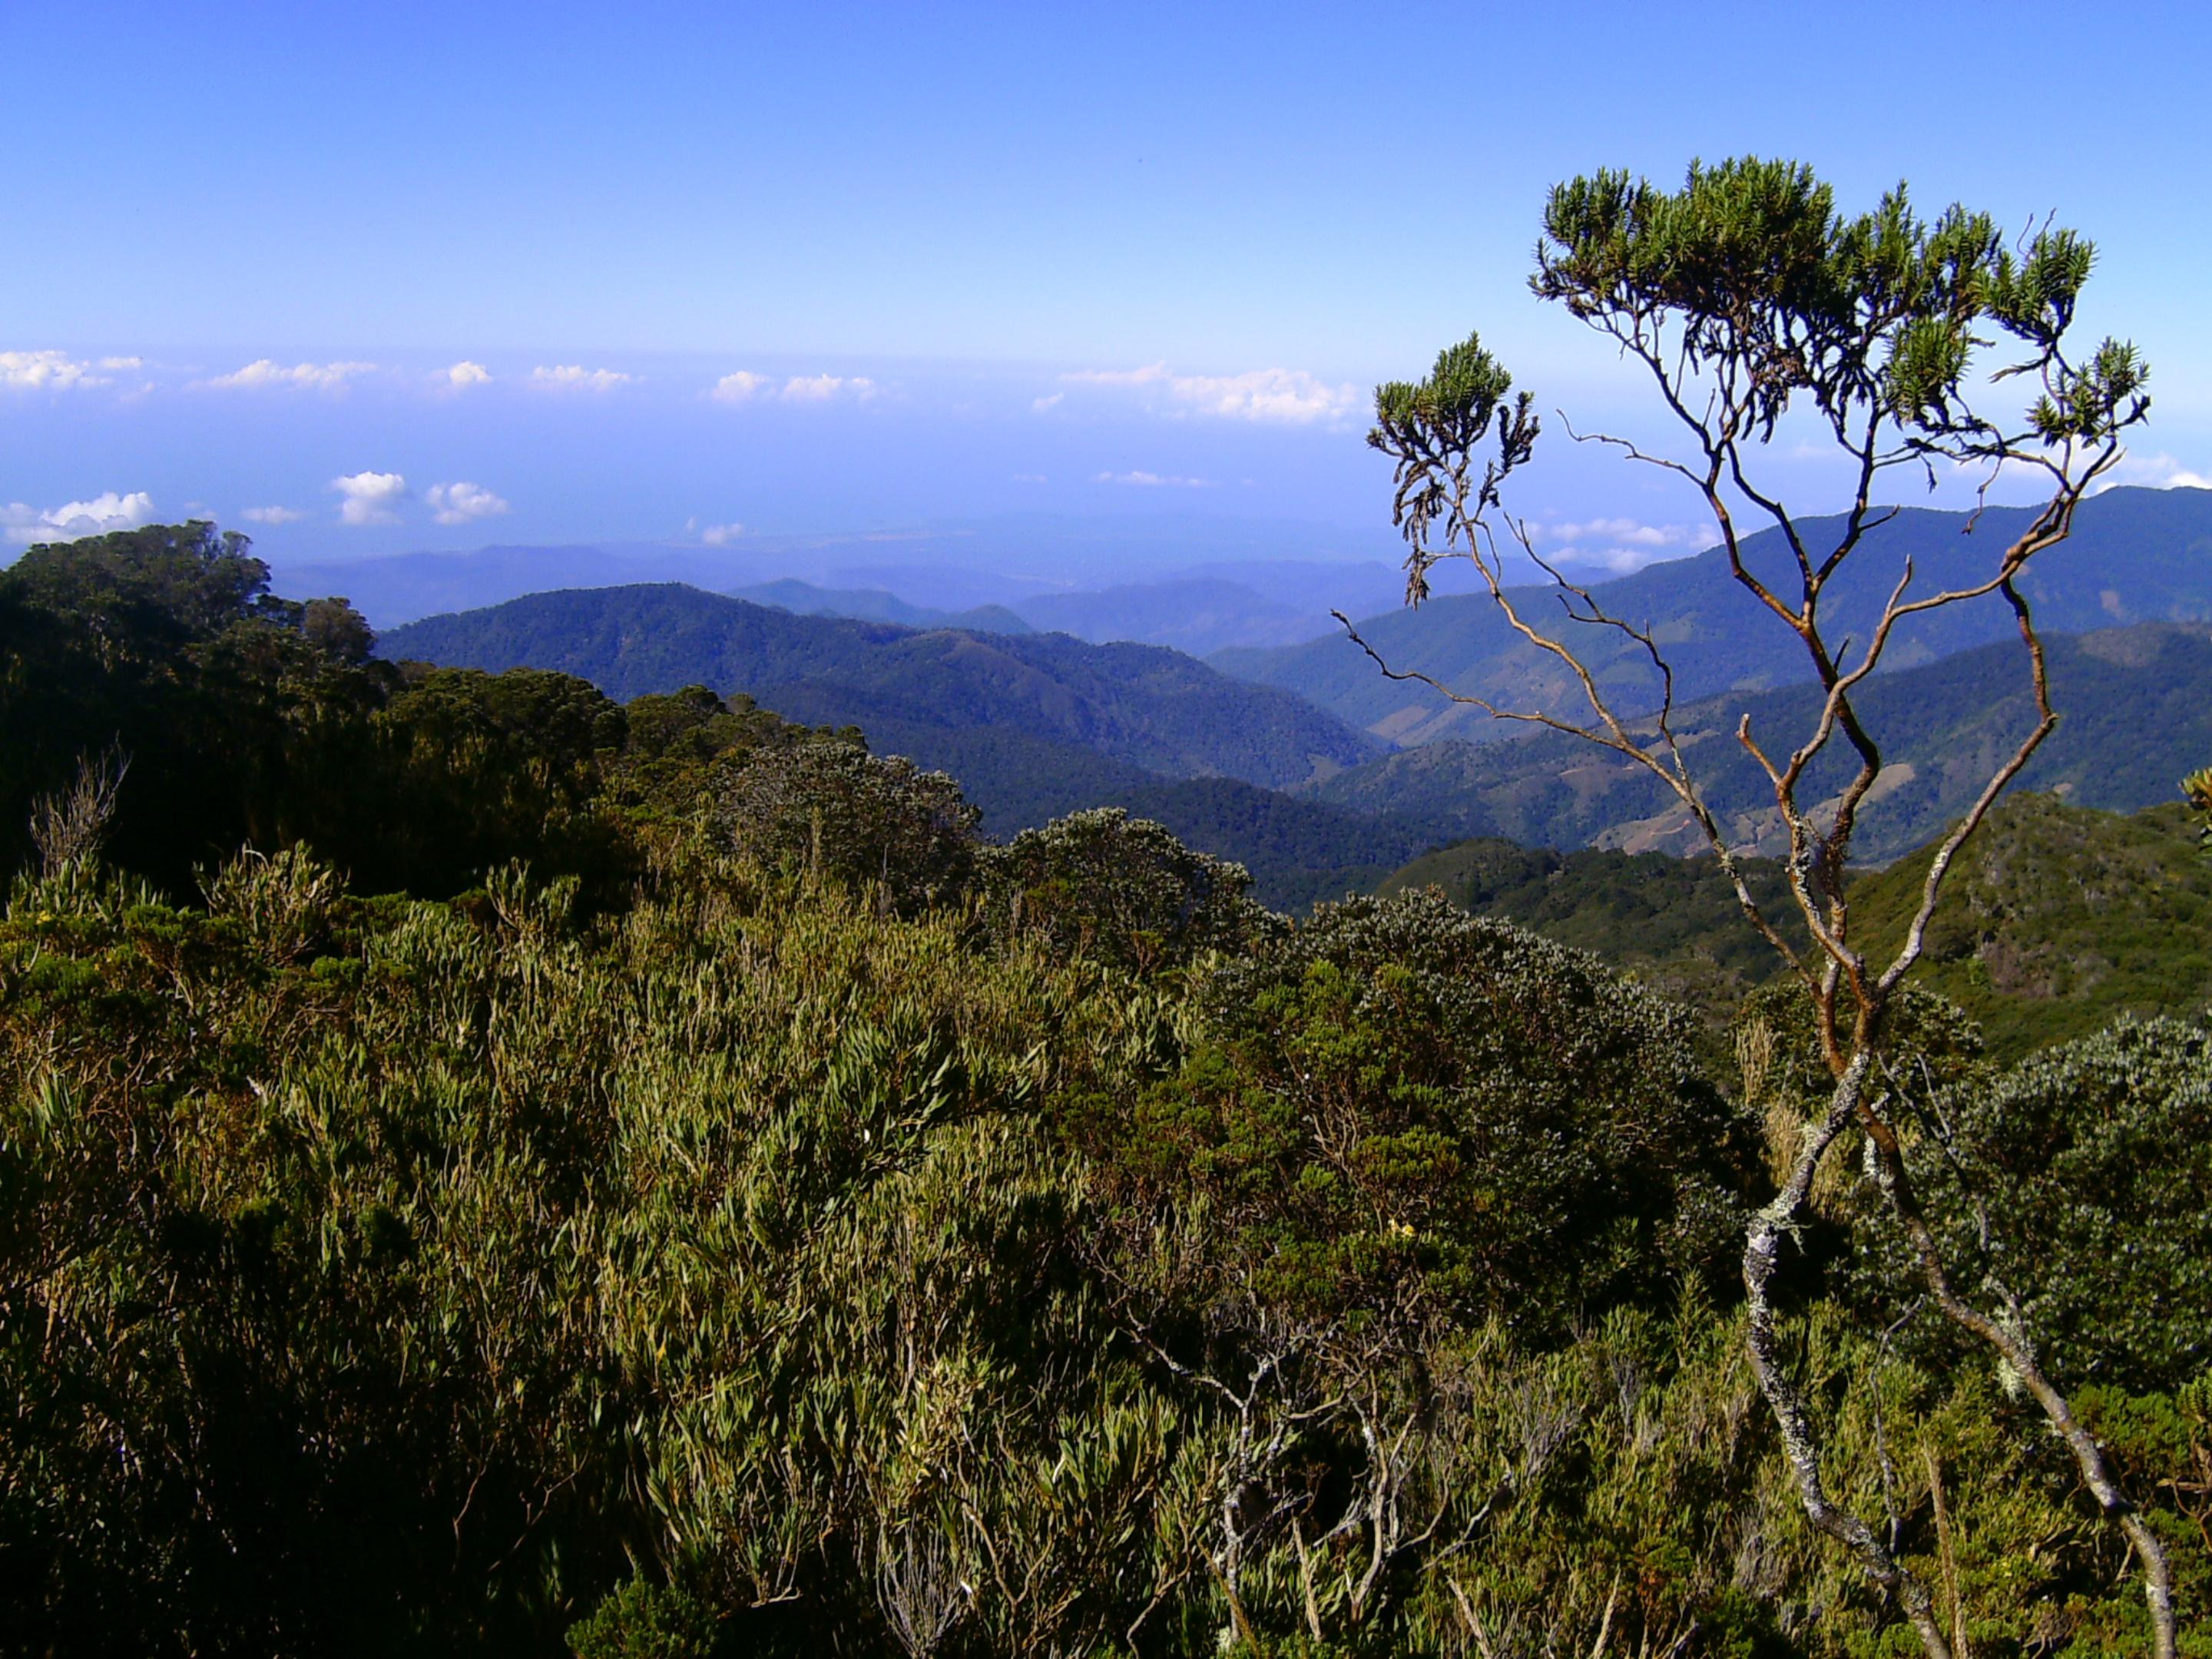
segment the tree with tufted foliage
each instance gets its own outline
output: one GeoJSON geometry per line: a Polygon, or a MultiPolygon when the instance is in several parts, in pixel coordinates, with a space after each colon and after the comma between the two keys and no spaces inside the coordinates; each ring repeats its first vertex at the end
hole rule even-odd
{"type": "Polygon", "coordinates": [[[1927,1211],[1904,1105],[1912,1082],[1893,1068],[1889,1021],[1956,854],[2056,726],[2042,645],[2021,579],[2036,557],[2067,538],[2078,504],[2112,473],[2128,434],[2148,415],[2148,369],[2131,344],[2109,337],[2082,350],[2070,338],[2095,252],[2087,239],[2047,222],[2008,246],[1992,216],[1956,204],[1923,218],[1902,184],[1861,214],[1840,212],[1832,188],[1802,163],[1749,158],[1692,166],[1679,189],[1606,170],[1555,185],[1545,206],[1530,289],[1596,332],[1644,375],[1674,446],[1595,438],[1692,490],[1709,514],[1749,615],[1795,635],[1821,704],[1807,729],[1783,735],[1741,724],[1737,736],[1768,779],[1775,818],[1788,830],[1789,927],[1755,892],[1685,744],[1677,744],[1664,641],[1550,565],[1506,503],[1508,484],[1533,461],[1540,429],[1534,399],[1474,336],[1441,352],[1428,378],[1378,387],[1370,444],[1394,462],[1394,517],[1407,544],[1408,603],[1421,603],[1439,561],[1463,558],[1530,650],[1577,690],[1567,709],[1501,707],[1376,657],[1384,671],[1508,718],[1579,735],[1644,769],[1666,788],[1728,876],[1748,921],[1774,950],[1808,1000],[1830,1091],[1796,1130],[1778,1194],[1751,1217],[1743,1245],[1751,1355],[1794,1468],[1806,1516],[1896,1601],[1931,1659],[1954,1659],[1962,1626],[1946,1631],[1927,1583],[1866,1519],[1835,1500],[1823,1475],[1820,1426],[1786,1356],[1777,1283],[1824,1164],[1846,1135],[1863,1137],[1885,1209],[1909,1243],[1912,1277],[1926,1304],[2020,1378],[2071,1455],[2082,1483],[2138,1561],[2155,1653],[2172,1659],[2177,1641],[2167,1553],[1993,1287],[1960,1277],[1927,1211]],[[1885,748],[1856,697],[1912,617],[1982,600],[2010,607],[2038,720],[1937,847],[1901,945],[1879,960],[1854,928],[1847,879],[1856,829],[1879,805],[1885,748]],[[1956,468],[2030,478],[2045,501],[2017,537],[1954,586],[1919,583],[1910,561],[1883,582],[1890,595],[1871,629],[1843,635],[1826,602],[1840,572],[1862,563],[1867,532],[1895,511],[1877,498],[1892,477],[1956,468]],[[1840,515],[1819,523],[1784,500],[1777,460],[1808,440],[1832,451],[1847,482],[1840,515]],[[1624,640],[1651,668],[1654,706],[1626,708],[1577,650],[1577,634],[1624,640]],[[1506,559],[1518,555],[1551,575],[1566,623],[1534,615],[1506,580],[1506,559]],[[1749,526],[1778,530],[1788,556],[1761,564],[1746,553],[1749,526]],[[1840,756],[1850,776],[1838,794],[1808,781],[1823,756],[1840,756]],[[2028,389],[2023,410],[1996,412],[2008,380],[2028,389]],[[2007,355],[1988,373],[1978,355],[1999,344],[2007,355]]]}
{"type": "Polygon", "coordinates": [[[1079,811],[1019,834],[1009,845],[984,853],[988,893],[1001,925],[1012,931],[1042,933],[1062,954],[1086,956],[1139,974],[1187,964],[1206,950],[1236,950],[1260,931],[1264,914],[1249,896],[1252,879],[1243,867],[1192,849],[1158,823],[1111,807],[1079,811]]]}
{"type": "Polygon", "coordinates": [[[943,772],[922,772],[902,757],[873,757],[856,738],[768,749],[726,781],[715,808],[718,821],[734,849],[766,865],[784,865],[854,884],[872,884],[885,905],[905,913],[963,896],[975,878],[978,810],[966,802],[956,783],[943,772]]]}

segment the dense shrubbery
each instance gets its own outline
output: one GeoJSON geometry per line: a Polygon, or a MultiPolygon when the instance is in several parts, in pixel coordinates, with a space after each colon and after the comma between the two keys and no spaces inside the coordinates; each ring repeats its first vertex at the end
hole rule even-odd
{"type": "MultiPolygon", "coordinates": [[[[1770,994],[1745,1014],[1741,1090],[1700,1069],[1683,1015],[1585,957],[1419,895],[1329,907],[1297,925],[1256,910],[1240,873],[1116,813],[1083,814],[1002,848],[981,844],[951,784],[700,691],[617,706],[558,675],[377,677],[334,613],[237,614],[241,550],[200,544],[231,643],[360,688],[261,756],[141,723],[104,863],[96,805],[12,886],[0,944],[0,1652],[999,1655],[1887,1655],[1896,1613],[1810,1537],[1747,1362],[1727,1249],[1816,1066],[1801,1015],[1770,994]],[[132,794],[161,775],[300,812],[181,882],[132,794]],[[304,757],[332,732],[386,765],[352,878],[293,832],[325,808],[304,757]]],[[[1909,1003],[1891,1053],[1926,1098],[1914,1166],[1928,1187],[1989,1181],[2015,1199],[1989,1237],[2034,1325],[2177,1552],[2185,1611],[2204,1606],[2212,1396],[2202,1353],[2205,1114],[2212,1051],[2197,1025],[2125,1028],[2001,1075],[1953,1009],[1909,1003]]],[[[1832,1414],[1830,1484],[1948,1595],[1982,1656],[2141,1652],[2142,1617],[2108,1531],[2003,1378],[1911,1318],[1850,1182],[1829,1189],[1797,1263],[1792,1358],[1832,1414]]],[[[54,694],[118,713],[88,664],[118,636],[120,599],[48,625],[87,652],[54,694]]],[[[207,636],[184,625],[117,673],[209,698],[207,636]]],[[[10,653],[0,714],[27,732],[46,692],[10,653]]],[[[13,782],[65,783],[59,749],[13,782]]]]}
{"type": "Polygon", "coordinates": [[[1016,837],[988,854],[988,888],[1000,926],[1041,935],[1063,957],[1082,956],[1139,974],[1187,966],[1206,951],[1237,952],[1266,931],[1268,918],[1249,896],[1251,878],[1242,867],[1192,850],[1158,823],[1131,818],[1119,807],[1079,811],[1016,837]]]}
{"type": "MultiPolygon", "coordinates": [[[[2173,1391],[2212,1373],[2212,1028],[2198,1020],[2125,1021],[2091,1039],[2033,1056],[2009,1075],[1940,1087],[1916,1103],[1926,1148],[1920,1180],[1931,1210],[1948,1220],[1944,1245],[1956,1272],[1998,1287],[2042,1348],[2042,1364],[2071,1384],[2101,1383],[2131,1391],[2173,1391]]],[[[1900,1282],[1902,1246],[1889,1229],[1871,1226],[1860,1275],[1869,1295],[1900,1282]]]]}
{"type": "Polygon", "coordinates": [[[1152,1204],[1202,1204],[1224,1279],[1335,1318],[1405,1301],[1449,1322],[1498,1318],[1555,1333],[1589,1310],[1650,1298],[1685,1277],[1732,1265],[1738,1192],[1756,1161],[1754,1137],[1692,1065],[1681,1018],[1582,956],[1508,927],[1470,917],[1429,893],[1322,907],[1312,921],[1218,969],[1204,988],[1205,1027],[1179,1070],[1127,1109],[1116,1101],[1101,1109],[1104,1142],[1152,1204]]]}
{"type": "Polygon", "coordinates": [[[723,833],[738,850],[768,865],[797,868],[850,884],[871,883],[884,902],[914,912],[967,894],[975,878],[978,813],[962,799],[957,785],[943,773],[921,771],[903,757],[877,757],[854,742],[793,746],[763,754],[734,773],[717,792],[714,809],[723,833]]]}

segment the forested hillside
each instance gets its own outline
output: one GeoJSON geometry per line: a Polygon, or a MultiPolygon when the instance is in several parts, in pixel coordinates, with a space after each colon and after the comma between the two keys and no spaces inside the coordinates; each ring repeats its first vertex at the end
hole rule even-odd
{"type": "MultiPolygon", "coordinates": [[[[2212,619],[2212,490],[2114,489],[2083,503],[2069,539],[2036,560],[2020,583],[2045,629],[2066,634],[2141,622],[2212,619]]],[[[1609,613],[1651,631],[1666,649],[1679,701],[1693,702],[1732,690],[1751,693],[1806,678],[1790,635],[1773,626],[1732,576],[1723,549],[1662,563],[1591,588],[1609,613]]],[[[1425,672],[1462,692],[1516,706],[1574,710],[1580,694],[1563,667],[1519,641],[1486,595],[1437,598],[1418,610],[1389,611],[1360,622],[1361,632],[1394,668],[1425,672]]],[[[1389,681],[1340,630],[1338,636],[1276,651],[1222,651],[1209,659],[1226,672],[1293,690],[1361,727],[1406,745],[1449,737],[1486,743],[1507,734],[1480,709],[1453,704],[1421,684],[1389,681]]],[[[1977,516],[1907,507],[1872,532],[1827,594],[1838,634],[1863,639],[1911,560],[1916,594],[1937,592],[1977,568],[2027,521],[2025,509],[1993,507],[1977,516]]],[[[1907,619],[1888,651],[1885,672],[1899,672],[2006,637],[2014,624],[2002,597],[1995,595],[1907,619]]],[[[1641,647],[1620,635],[1579,630],[1576,642],[1626,713],[1649,713],[1657,706],[1657,679],[1641,647]]],[[[1746,564],[1771,579],[1791,568],[1782,532],[1746,525],[1746,564]]],[[[1515,593],[1532,621],[1559,616],[1557,595],[1534,586],[1515,593]]],[[[1798,532],[1814,544],[1833,535],[1837,520],[1805,517],[1798,532]]]]}
{"type": "MultiPolygon", "coordinates": [[[[1962,854],[1933,920],[1927,957],[1913,977],[1972,1016],[1990,1052],[2015,1061],[2037,1048],[2087,1036],[2123,1017],[2189,1016],[2212,1004],[2212,863],[2178,802],[2127,815],[2080,807],[2054,794],[2014,793],[2002,803],[1962,854]]],[[[1561,943],[1593,951],[1727,1024],[1747,992],[1778,975],[1778,961],[1746,919],[1732,889],[1712,859],[1588,849],[1563,854],[1496,840],[1473,840],[1417,858],[1376,885],[1382,895],[1434,886],[1462,909],[1527,927],[1561,943]]],[[[1894,949],[1921,891],[1934,850],[1931,844],[1862,876],[1853,889],[1873,949],[1894,949]]],[[[1760,904],[1802,940],[1779,865],[1754,858],[1743,862],[1760,904]]]]}
{"type": "Polygon", "coordinates": [[[201,525],[149,529],[61,548],[33,548],[0,577],[0,848],[12,862],[30,852],[26,830],[34,800],[63,795],[84,767],[111,782],[114,800],[102,833],[108,860],[175,894],[193,891],[198,870],[251,845],[271,851],[307,842],[367,890],[449,896],[511,858],[582,880],[595,902],[634,877],[640,854],[623,824],[663,810],[695,769],[724,752],[814,738],[741,699],[727,705],[700,689],[617,704],[583,680],[530,670],[495,677],[468,670],[404,671],[372,655],[373,635],[342,599],[287,602],[267,592],[267,572],[242,538],[201,525]]]}
{"type": "MultiPolygon", "coordinates": [[[[1777,976],[1778,960],[1745,917],[1735,892],[1714,859],[1583,848],[1567,853],[1482,836],[1430,851],[1381,879],[1372,890],[1383,896],[1434,889],[1463,911],[1518,925],[1571,947],[1590,951],[1698,1014],[1710,1064],[1723,1063],[1737,1010],[1747,993],[1777,976]]],[[[1757,898],[1797,937],[1802,927],[1790,924],[1785,878],[1780,866],[1770,860],[1747,858],[1742,864],[1757,898]]]]}
{"type": "MultiPolygon", "coordinates": [[[[1958,1005],[1982,1027],[1990,1049],[2011,1056],[2087,1036],[2124,1016],[2191,1015],[2212,1004],[2212,861],[2178,802],[2126,816],[2087,810],[2051,795],[2011,797],[1965,851],[1931,922],[1928,955],[1917,981],[1958,1005]]],[[[1858,896],[1873,941],[1887,945],[1901,937],[1933,854],[1926,848],[1863,879],[1858,896]]]]}
{"type": "Polygon", "coordinates": [[[617,699],[698,684],[839,723],[893,720],[912,726],[1000,728],[1086,749],[1165,776],[1223,775],[1269,787],[1299,782],[1372,757],[1385,746],[1289,694],[1231,679],[1171,650],[1130,645],[1093,646],[1061,635],[1021,637],[912,630],[839,618],[801,617],[673,585],[542,593],[479,612],[426,620],[391,632],[382,644],[386,656],[491,670],[531,665],[586,678],[617,699]]]}
{"type": "MultiPolygon", "coordinates": [[[[1389,756],[1314,785],[1314,798],[1356,809],[1401,811],[1449,833],[1443,839],[1497,836],[1529,845],[1695,851],[1704,845],[1674,798],[1648,771],[1587,743],[1547,732],[1500,744],[1432,743],[1389,756]]],[[[2021,780],[2020,787],[2057,792],[2081,805],[2130,812],[2172,797],[2176,781],[2212,750],[2212,629],[2193,624],[2142,624],[2048,641],[2051,690],[2060,722],[2021,780]]],[[[1862,687],[1856,701],[1889,739],[1885,769],[1852,848],[1856,860],[1886,863],[1928,840],[1963,810],[2000,756],[2034,724],[2031,690],[2016,648],[1996,644],[1876,678],[1862,687]]],[[[1767,779],[1735,736],[1738,720],[1747,716],[1753,734],[1804,732],[1819,709],[1818,696],[1802,687],[1708,701],[1678,711],[1672,725],[1709,800],[1735,844],[1771,855],[1786,845],[1767,779]]],[[[1810,798],[1832,796],[1849,775],[1849,763],[1832,750],[1808,775],[1810,798]]]]}
{"type": "MultiPolygon", "coordinates": [[[[754,688],[760,701],[805,724],[859,726],[877,747],[962,777],[992,833],[1004,835],[1086,805],[1118,804],[1169,823],[1212,851],[1250,864],[1277,903],[1341,895],[1430,848],[1484,836],[1533,846],[1692,851],[1697,838],[1662,785],[1626,761],[1549,733],[1493,743],[1433,742],[1333,769],[1357,742],[1292,698],[1249,706],[1174,653],[1055,640],[979,641],[956,635],[914,635],[824,618],[760,619],[711,596],[651,588],[555,595],[396,632],[383,650],[489,666],[522,661],[586,673],[615,692],[695,682],[754,688]],[[1169,789],[1163,779],[1207,775],[1294,788],[1297,800],[1262,800],[1231,788],[1169,789]],[[1262,754],[1269,732],[1304,746],[1311,779],[1262,754]],[[684,621],[672,644],[654,634],[664,601],[684,621]],[[1278,828],[1254,836],[1236,829],[1264,820],[1278,828]]],[[[2051,640],[2051,681],[2062,724],[2021,784],[2113,811],[2133,811],[2171,796],[2172,781],[2212,747],[2212,632],[2200,625],[2148,623],[2051,640]]],[[[1997,754],[2032,721],[2028,687],[1999,644],[1878,677],[1862,694],[1870,714],[1894,735],[1889,766],[1856,849],[1861,859],[1884,863],[1925,841],[1961,809],[1997,754]]],[[[1746,714],[1757,731],[1796,729],[1814,705],[1803,687],[1710,699],[1680,710],[1674,725],[1714,805],[1742,846],[1771,854],[1781,833],[1765,778],[1733,735],[1746,714]]],[[[1832,756],[1812,776],[1816,788],[1840,788],[1843,763],[1832,756]]]]}
{"type": "MultiPolygon", "coordinates": [[[[0,939],[0,1652],[720,1655],[1335,1655],[1614,1651],[1858,1657],[1895,1647],[1895,1607],[1808,1527],[1745,1353],[1740,1231],[1823,1078],[1802,1008],[1770,989],[1745,1000],[1717,1066],[1686,1013],[1589,955],[1416,892],[1274,916],[1251,902],[1243,874],[1118,811],[1086,811],[993,846],[954,783],[699,689],[627,703],[543,670],[398,672],[343,603],[276,600],[244,543],[195,526],[33,551],[0,578],[0,707],[15,865],[0,939]]],[[[2174,1547],[2183,1605],[2203,1605],[2212,1165],[2202,1111],[2212,1034],[2194,1019],[2117,1027],[2012,1067],[1987,1059],[1967,1015],[1929,997],[1897,1033],[1898,1078],[1948,1139],[1912,1144],[1953,1249],[1996,1250],[2055,1370],[2174,1547]],[[1976,1235],[1960,1170],[2005,1182],[1976,1235]]],[[[2110,1534],[2028,1404],[1923,1308],[1869,1182],[1841,1163],[1792,1259],[1793,1330],[1834,1414],[1828,1478],[1856,1503],[1888,1503],[1898,1548],[1970,1605],[1984,1652],[2137,1652],[2142,1609],[2110,1534]]],[[[2202,926],[2204,881],[2172,812],[2116,841],[2073,810],[2023,800],[1996,827],[1929,980],[1983,966],[2002,994],[2135,975],[2139,934],[2202,926]],[[2023,910],[2068,920],[2015,938],[2023,910]]],[[[1629,890],[1616,915],[1659,951],[1706,924],[1694,866],[1488,848],[1451,866],[1530,917],[1600,933],[1575,890],[1629,890]]]]}
{"type": "Polygon", "coordinates": [[[923,629],[953,629],[981,632],[1018,634],[1034,631],[1024,618],[1002,605],[987,605],[954,611],[913,605],[884,589],[825,588],[796,579],[781,579],[729,590],[731,597],[807,616],[837,616],[923,629]]]}

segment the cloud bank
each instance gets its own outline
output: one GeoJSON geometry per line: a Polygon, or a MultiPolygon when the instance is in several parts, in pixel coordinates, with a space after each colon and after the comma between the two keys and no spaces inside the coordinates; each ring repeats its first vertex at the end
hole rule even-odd
{"type": "Polygon", "coordinates": [[[735,371],[720,378],[708,394],[715,400],[728,403],[744,403],[764,394],[771,384],[768,377],[748,371],[735,371]]]}
{"type": "MultiPolygon", "coordinates": [[[[1303,370],[1268,368],[1231,375],[1181,375],[1171,373],[1164,362],[1133,369],[1076,371],[1060,377],[1066,385],[1125,389],[1146,395],[1148,403],[1163,412],[1263,422],[1303,425],[1344,420],[1358,412],[1363,405],[1362,393],[1351,384],[1331,385],[1303,370]]],[[[1032,406],[1042,410],[1059,399],[1040,399],[1032,406]]]]}
{"type": "Polygon", "coordinates": [[[1532,541],[1554,544],[1559,550],[1586,564],[1595,564],[1613,572],[1626,574],[1658,559],[1668,550],[1691,548],[1711,534],[1682,525],[1651,525],[1622,516],[1528,526],[1532,541]]]}
{"type": "Polygon", "coordinates": [[[574,364],[534,367],[531,379],[532,386],[543,390],[604,393],[635,382],[636,377],[626,373],[603,368],[592,370],[574,364]]]}
{"type": "Polygon", "coordinates": [[[299,389],[329,391],[342,389],[350,380],[374,372],[378,365],[362,362],[343,361],[320,364],[304,362],[287,367],[264,357],[203,384],[224,390],[299,389]]]}
{"type": "Polygon", "coordinates": [[[2161,489],[2212,489],[2212,477],[2187,467],[2171,454],[2162,452],[2148,456],[2126,455],[2099,484],[2097,493],[2113,488],[2130,485],[2161,489]]]}
{"type": "Polygon", "coordinates": [[[745,404],[773,398],[796,403],[823,403],[842,396],[863,401],[874,398],[878,389],[872,379],[862,376],[838,376],[827,374],[790,376],[779,386],[771,376],[742,369],[722,376],[706,394],[714,400],[727,404],[745,404]]]}
{"type": "Polygon", "coordinates": [[[0,350],[0,388],[21,392],[53,391],[102,386],[112,383],[108,376],[95,371],[137,368],[140,360],[135,357],[112,357],[100,360],[98,364],[76,359],[59,350],[0,350]]]}
{"type": "Polygon", "coordinates": [[[20,544],[68,541],[141,527],[153,520],[155,510],[150,495],[143,490],[123,495],[110,491],[88,500],[74,501],[41,512],[18,502],[0,508],[0,524],[9,540],[20,544]]]}
{"type": "Polygon", "coordinates": [[[781,395],[787,400],[807,402],[823,402],[842,394],[865,400],[875,395],[876,388],[872,380],[866,377],[840,377],[824,374],[813,376],[793,376],[786,381],[781,395]]]}
{"type": "Polygon", "coordinates": [[[1212,487],[1212,481],[1200,478],[1164,475],[1140,470],[1119,473],[1101,471],[1093,476],[1095,483],[1149,488],[1182,488],[1200,489],[1212,487]]]}

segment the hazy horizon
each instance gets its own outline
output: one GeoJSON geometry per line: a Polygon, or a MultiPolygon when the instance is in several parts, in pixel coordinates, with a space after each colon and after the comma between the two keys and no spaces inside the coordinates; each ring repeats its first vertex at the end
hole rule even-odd
{"type": "MultiPolygon", "coordinates": [[[[1571,441],[1563,422],[1667,442],[1631,366],[1524,286],[1546,187],[1603,165],[1675,180],[1693,156],[1789,153],[1832,179],[1848,212],[1904,177],[1925,213],[1957,197],[2021,228],[2051,210],[2100,245],[2081,328],[2133,337],[2151,360],[2157,413],[2120,477],[2155,485],[2212,477],[2212,359],[2191,279],[2206,255],[2205,185],[2171,160],[2195,151],[2188,82],[2212,34],[2195,13],[2151,6],[2067,35],[2069,73],[2130,88],[2118,137],[2092,146],[1987,142],[2021,121],[2014,88],[2041,70],[2055,4],[2011,9],[2003,31],[1926,8],[1880,7],[1819,38],[1746,6],[1705,3],[1658,27],[1624,4],[1554,15],[1487,9],[1031,11],[978,5],[903,17],[830,5],[799,16],[672,3],[626,21],[501,5],[345,15],[252,5],[14,9],[0,27],[20,62],[100,64],[106,82],[209,87],[235,97],[224,118],[179,122],[167,99],[111,99],[97,121],[43,123],[0,188],[23,251],[0,279],[0,561],[31,542],[193,515],[248,532],[279,566],[411,550],[648,541],[737,547],[1044,514],[1110,537],[1163,512],[1216,521],[1224,558],[1252,526],[1314,526],[1356,558],[1392,557],[1388,467],[1362,443],[1375,383],[1421,374],[1439,348],[1477,328],[1536,398],[1550,428],[1517,503],[1552,553],[1617,571],[1703,546],[1703,508],[1682,482],[1571,441]],[[1924,66],[1953,62],[1939,104],[1899,62],[1901,41],[1924,66]],[[1851,96],[1805,96],[1814,76],[1851,96]]],[[[1789,435],[1772,459],[1808,511],[1833,500],[1833,462],[1789,435]]],[[[1900,474],[1900,498],[1965,506],[1977,480],[1948,476],[1927,496],[1900,474]]]]}

